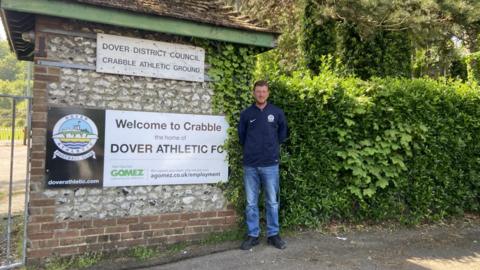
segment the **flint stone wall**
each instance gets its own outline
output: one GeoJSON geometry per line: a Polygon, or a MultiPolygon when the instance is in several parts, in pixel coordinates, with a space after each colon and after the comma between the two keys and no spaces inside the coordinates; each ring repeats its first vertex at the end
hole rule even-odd
{"type": "MultiPolygon", "coordinates": [[[[58,106],[68,106],[92,108],[160,112],[201,114],[212,114],[211,102],[213,91],[208,81],[202,83],[143,77],[98,73],[94,70],[70,68],[60,68],[58,81],[47,83],[47,101],[49,105],[58,106]]],[[[73,220],[85,218],[106,218],[139,215],[152,215],[171,212],[208,211],[226,209],[226,201],[221,190],[214,185],[208,184],[201,185],[175,185],[105,188],[49,189],[42,192],[46,197],[55,199],[56,203],[55,216],[56,220],[73,220]]],[[[48,60],[71,64],[77,64],[95,67],[96,59],[96,38],[56,34],[49,34],[46,43],[46,54],[48,60]]],[[[105,32],[105,29],[96,28],[91,26],[84,26],[81,31],[98,32],[105,32]]],[[[106,31],[111,34],[135,37],[135,33],[128,32],[106,31]]],[[[165,37],[152,35],[145,38],[161,40],[165,37]]]]}

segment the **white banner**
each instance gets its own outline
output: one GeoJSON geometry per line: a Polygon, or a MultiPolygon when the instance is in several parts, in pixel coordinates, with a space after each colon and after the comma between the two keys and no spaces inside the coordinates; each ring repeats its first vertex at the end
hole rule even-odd
{"type": "Polygon", "coordinates": [[[203,48],[179,44],[118,36],[103,34],[98,33],[97,36],[97,52],[96,71],[104,73],[121,74],[169,79],[204,82],[204,66],[205,52],[203,48]]]}
{"type": "Polygon", "coordinates": [[[225,182],[228,178],[228,166],[223,145],[226,139],[228,125],[224,116],[161,113],[107,110],[105,118],[104,181],[104,186],[120,186],[209,183],[225,182]]]}

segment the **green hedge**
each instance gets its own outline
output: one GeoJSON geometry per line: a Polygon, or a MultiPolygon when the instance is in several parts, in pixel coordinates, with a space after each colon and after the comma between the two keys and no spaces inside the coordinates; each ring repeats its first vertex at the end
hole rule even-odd
{"type": "Polygon", "coordinates": [[[458,82],[442,82],[425,79],[377,79],[367,82],[354,78],[340,78],[328,72],[324,72],[313,78],[299,74],[289,77],[282,77],[271,83],[271,101],[285,110],[290,130],[289,139],[282,149],[281,176],[281,215],[284,226],[300,225],[313,226],[329,221],[394,220],[409,224],[440,219],[466,211],[480,211],[480,90],[458,82]]]}
{"type": "MultiPolygon", "coordinates": [[[[437,81],[426,79],[373,79],[367,82],[356,78],[342,78],[332,73],[326,64],[320,68],[319,76],[311,77],[300,72],[289,77],[272,73],[271,86],[271,101],[284,109],[289,123],[290,137],[282,148],[281,173],[281,220],[283,226],[305,225],[311,227],[334,220],[344,222],[393,220],[411,224],[440,219],[465,212],[480,212],[480,89],[474,84],[464,84],[452,81],[437,81]]],[[[209,76],[213,79],[214,97],[213,101],[215,112],[225,114],[229,124],[227,148],[229,161],[229,181],[222,185],[229,200],[243,213],[245,198],[243,191],[241,152],[236,131],[240,111],[253,101],[251,95],[252,75],[255,65],[256,48],[217,43],[207,45],[207,57],[210,64],[209,76]]]]}

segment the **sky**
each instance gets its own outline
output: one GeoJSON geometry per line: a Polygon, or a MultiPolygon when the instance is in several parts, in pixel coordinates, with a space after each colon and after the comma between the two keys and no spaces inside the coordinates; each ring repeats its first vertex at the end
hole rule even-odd
{"type": "Polygon", "coordinates": [[[6,36],[3,24],[1,20],[0,21],[0,40],[5,40],[6,38],[6,36]]]}

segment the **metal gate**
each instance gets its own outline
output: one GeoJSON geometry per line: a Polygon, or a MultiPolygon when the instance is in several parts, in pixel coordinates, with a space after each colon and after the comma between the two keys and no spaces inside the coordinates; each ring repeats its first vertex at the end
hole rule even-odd
{"type": "Polygon", "coordinates": [[[10,121],[11,125],[10,135],[9,137],[8,132],[2,131],[4,136],[7,136],[9,142],[5,142],[0,147],[4,147],[1,158],[2,164],[9,165],[8,179],[0,179],[0,192],[6,192],[6,195],[0,196],[1,209],[7,209],[0,211],[0,270],[9,269],[25,265],[26,257],[26,244],[27,228],[28,210],[27,212],[29,190],[30,172],[30,154],[31,132],[31,97],[27,96],[17,96],[0,94],[0,101],[6,101],[12,104],[12,108],[11,113],[3,112],[1,116],[3,121],[10,121]],[[24,191],[24,206],[22,211],[14,213],[12,210],[12,202],[15,194],[13,189],[14,183],[15,146],[18,141],[18,133],[17,120],[19,120],[17,107],[21,104],[24,106],[25,114],[20,117],[25,117],[25,123],[24,136],[22,142],[26,148],[25,179],[20,182],[24,191]]]}

